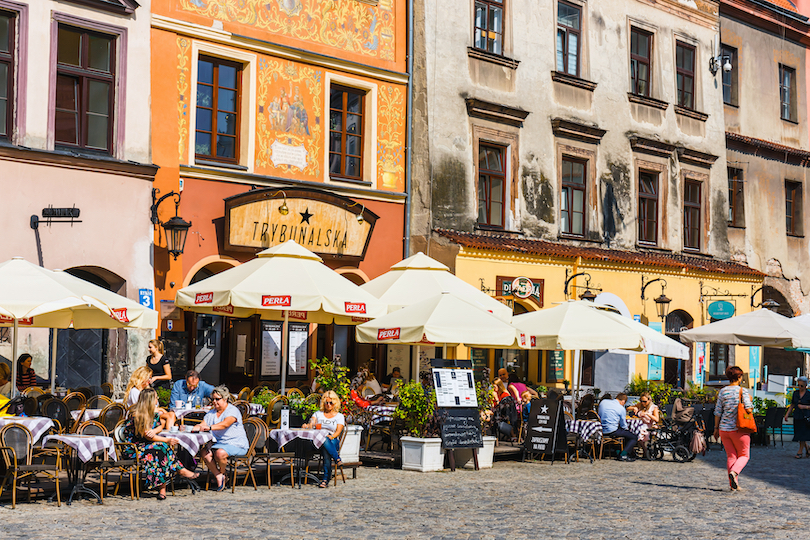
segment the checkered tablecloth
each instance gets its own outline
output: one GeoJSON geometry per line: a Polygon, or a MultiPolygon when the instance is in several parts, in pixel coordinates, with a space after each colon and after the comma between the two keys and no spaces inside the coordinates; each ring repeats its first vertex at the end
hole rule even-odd
{"type": "Polygon", "coordinates": [[[294,429],[287,430],[281,429],[270,430],[269,436],[277,442],[279,449],[291,441],[296,438],[311,440],[316,448],[320,448],[331,433],[327,430],[316,430],[294,429]]]}
{"type": "MultiPolygon", "coordinates": [[[[80,422],[84,422],[89,420],[93,420],[99,417],[103,409],[85,409],[80,422]]],[[[75,411],[71,411],[71,415],[74,421],[78,419],[79,414],[83,411],[77,410],[75,411]]]]}
{"type": "Polygon", "coordinates": [[[173,409],[173,411],[178,419],[182,418],[187,415],[193,413],[207,413],[213,407],[202,407],[198,409],[194,408],[188,409],[189,408],[173,409]]]}
{"type": "MultiPolygon", "coordinates": [[[[600,422],[589,420],[572,420],[566,419],[566,430],[570,433],[578,433],[583,441],[587,441],[592,438],[597,442],[601,441],[602,433],[602,427],[600,422]]],[[[640,440],[644,440],[649,437],[648,431],[646,425],[639,419],[627,419],[628,430],[632,432],[638,436],[640,440]]]]}
{"type": "Polygon", "coordinates": [[[117,456],[113,439],[110,437],[87,435],[49,435],[44,437],[41,446],[44,448],[47,442],[51,440],[59,441],[67,445],[76,450],[79,457],[84,463],[91,459],[94,453],[107,449],[111,458],[117,461],[117,456]]]}
{"type": "Polygon", "coordinates": [[[34,443],[38,441],[54,424],[51,419],[43,417],[19,417],[12,416],[8,417],[0,417],[0,428],[11,423],[15,423],[23,425],[31,432],[34,443]]]}
{"type": "Polygon", "coordinates": [[[250,406],[250,415],[264,415],[266,414],[266,410],[264,406],[260,404],[256,403],[251,403],[250,406]]]}
{"type": "Polygon", "coordinates": [[[167,438],[172,437],[178,439],[180,446],[184,447],[193,457],[197,454],[202,446],[209,442],[214,440],[214,435],[210,432],[186,432],[182,431],[176,432],[172,432],[164,431],[159,435],[167,438]]]}
{"type": "Polygon", "coordinates": [[[372,405],[366,408],[372,413],[372,417],[371,422],[373,426],[381,422],[389,422],[393,420],[393,416],[396,409],[396,405],[372,405]]]}

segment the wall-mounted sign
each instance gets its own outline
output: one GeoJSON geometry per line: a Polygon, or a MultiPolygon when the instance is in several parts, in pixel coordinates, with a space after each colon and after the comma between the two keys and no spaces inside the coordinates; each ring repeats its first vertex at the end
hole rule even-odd
{"type": "MultiPolygon", "coordinates": [[[[50,206],[46,208],[43,208],[41,214],[45,224],[49,225],[53,223],[81,223],[80,216],[80,209],[75,207],[63,208],[57,208],[50,206]]],[[[36,217],[36,216],[32,217],[32,222],[36,217]]]]}
{"type": "Polygon", "coordinates": [[[712,319],[721,320],[729,318],[733,316],[735,312],[735,306],[730,302],[722,300],[713,302],[708,305],[707,312],[712,319]]]}
{"type": "Polygon", "coordinates": [[[142,305],[151,309],[154,309],[154,301],[153,290],[150,288],[143,288],[139,290],[139,303],[142,305]]]}
{"type": "Polygon", "coordinates": [[[543,305],[543,301],[544,279],[530,278],[524,276],[516,277],[496,276],[496,288],[498,296],[513,296],[520,299],[525,299],[532,298],[542,309],[543,305]]]}
{"type": "Polygon", "coordinates": [[[225,249],[237,251],[257,251],[293,240],[321,256],[359,261],[364,257],[378,216],[364,207],[362,203],[348,198],[312,189],[292,189],[288,190],[269,189],[251,191],[225,199],[225,249]]]}

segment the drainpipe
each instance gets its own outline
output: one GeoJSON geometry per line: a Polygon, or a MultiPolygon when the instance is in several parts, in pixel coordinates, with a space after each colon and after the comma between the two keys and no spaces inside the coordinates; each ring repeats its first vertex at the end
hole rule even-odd
{"type": "Polygon", "coordinates": [[[407,55],[407,70],[408,76],[407,99],[407,116],[406,120],[407,126],[406,145],[406,174],[404,224],[403,258],[409,257],[410,235],[411,190],[412,158],[412,126],[413,116],[412,112],[413,102],[413,77],[414,21],[413,2],[416,0],[408,0],[408,17],[407,30],[408,34],[407,55]]]}

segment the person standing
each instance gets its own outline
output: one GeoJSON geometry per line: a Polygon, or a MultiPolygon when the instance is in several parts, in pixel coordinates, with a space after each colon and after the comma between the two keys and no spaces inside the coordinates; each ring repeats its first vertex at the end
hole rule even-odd
{"type": "Polygon", "coordinates": [[[794,418],[794,442],[799,442],[799,450],[795,458],[800,459],[803,457],[810,458],[810,446],[808,446],[808,440],[810,440],[810,426],[808,426],[808,419],[810,419],[810,392],[807,391],[807,385],[808,379],[805,375],[797,378],[797,388],[793,393],[791,403],[786,412],[784,419],[785,423],[793,410],[794,418]]]}
{"type": "Polygon", "coordinates": [[[726,369],[725,375],[730,384],[719,391],[715,407],[715,416],[719,419],[714,430],[714,437],[721,440],[727,455],[727,468],[729,483],[731,491],[739,490],[738,476],[746,465],[750,457],[750,434],[738,430],[737,420],[738,416],[738,406],[742,400],[746,412],[750,414],[753,410],[753,404],[747,389],[741,388],[740,383],[743,373],[740,367],[731,366],[726,369]]]}
{"type": "Polygon", "coordinates": [[[148,344],[148,348],[150,355],[146,361],[146,366],[152,371],[152,375],[148,383],[152,386],[160,386],[169,387],[172,379],[171,367],[169,361],[164,355],[164,345],[159,339],[151,339],[148,344]]]}

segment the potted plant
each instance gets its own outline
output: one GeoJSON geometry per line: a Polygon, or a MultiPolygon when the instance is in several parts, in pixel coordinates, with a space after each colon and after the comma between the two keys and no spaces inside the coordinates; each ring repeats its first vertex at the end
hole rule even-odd
{"type": "Polygon", "coordinates": [[[311,418],[318,409],[317,405],[313,402],[293,393],[288,399],[288,402],[290,410],[290,427],[300,427],[311,418]]]}
{"type": "Polygon", "coordinates": [[[315,383],[320,392],[333,391],[338,395],[341,402],[341,411],[344,415],[347,423],[345,427],[346,433],[341,450],[341,458],[346,463],[356,463],[360,461],[359,457],[360,445],[362,437],[363,426],[354,424],[361,415],[359,410],[350,396],[351,388],[351,382],[347,375],[348,368],[341,366],[334,361],[324,357],[320,359],[313,359],[309,360],[311,370],[315,372],[315,383]]]}
{"type": "Polygon", "coordinates": [[[399,387],[399,404],[393,416],[403,422],[407,436],[401,438],[400,442],[402,450],[402,470],[412,470],[424,472],[443,470],[444,465],[444,457],[441,446],[442,442],[441,438],[437,437],[438,433],[437,425],[434,418],[435,406],[435,390],[431,389],[427,390],[418,381],[411,381],[399,387]]]}
{"type": "Polygon", "coordinates": [[[564,388],[566,393],[568,393],[570,385],[570,380],[565,379],[563,382],[564,388]]]}

